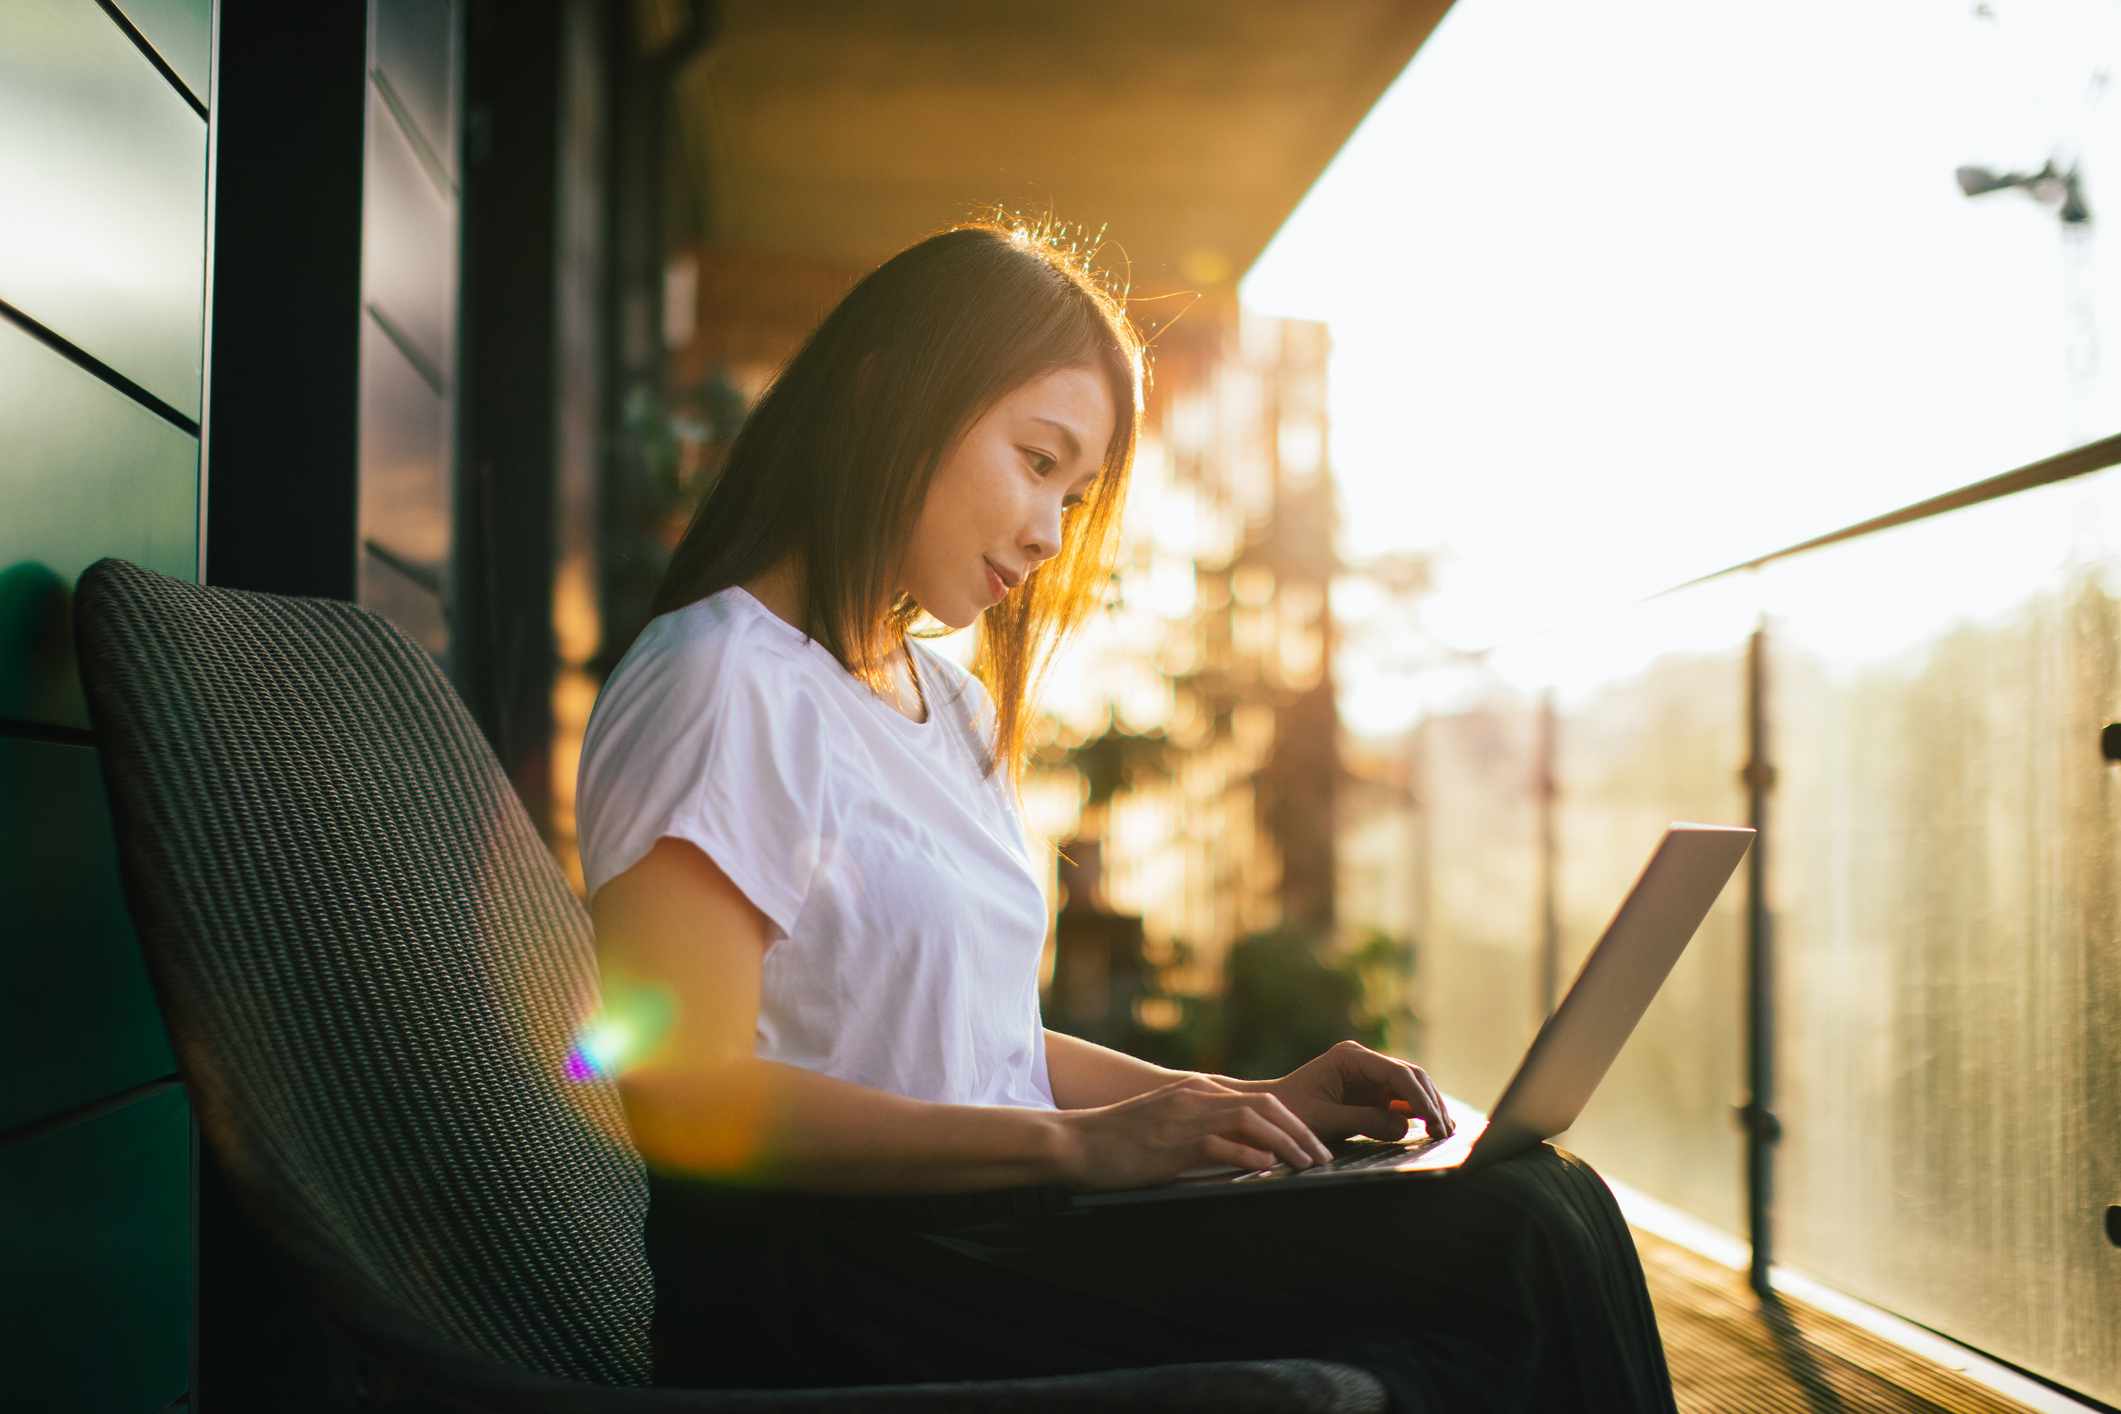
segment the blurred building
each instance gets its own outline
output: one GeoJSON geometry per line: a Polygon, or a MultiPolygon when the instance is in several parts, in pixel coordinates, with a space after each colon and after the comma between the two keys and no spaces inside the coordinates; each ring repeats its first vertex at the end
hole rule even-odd
{"type": "Polygon", "coordinates": [[[1174,945],[1184,943],[1190,955],[1171,980],[1183,992],[1213,989],[1225,949],[1240,935],[1285,923],[1329,934],[1335,921],[1334,802],[1339,770],[1328,591],[1334,569],[1332,496],[1324,424],[1325,333],[1321,326],[1247,316],[1229,304],[1202,303],[1162,331],[1154,347],[1155,377],[1126,525],[1117,602],[1071,646],[1069,661],[1095,670],[1053,674],[1049,744],[1073,758],[1042,785],[1059,808],[1034,826],[1103,843],[1105,902],[1142,915],[1152,957],[1175,962],[1174,945]],[[1081,808],[1066,809],[1070,776],[1081,808]]]}

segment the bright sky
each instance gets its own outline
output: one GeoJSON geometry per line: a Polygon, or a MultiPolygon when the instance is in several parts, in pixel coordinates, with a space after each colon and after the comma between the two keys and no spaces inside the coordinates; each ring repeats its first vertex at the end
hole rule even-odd
{"type": "MultiPolygon", "coordinates": [[[[1623,601],[2121,429],[2121,142],[2114,141],[2121,23],[2118,0],[1798,0],[1775,6],[1703,5],[1697,0],[1461,0],[1314,187],[1242,283],[1246,306],[1330,323],[1332,454],[1343,503],[1343,556],[1432,547],[1444,553],[1444,586],[1421,611],[1442,640],[1476,647],[1602,598],[1623,601]],[[1953,180],[1960,164],[2029,171],[2050,157],[2079,163],[2092,222],[2065,229],[2054,208],[2013,190],[1967,199],[1953,180]]],[[[1357,729],[1387,730],[1403,692],[1343,703],[1357,729]]]]}

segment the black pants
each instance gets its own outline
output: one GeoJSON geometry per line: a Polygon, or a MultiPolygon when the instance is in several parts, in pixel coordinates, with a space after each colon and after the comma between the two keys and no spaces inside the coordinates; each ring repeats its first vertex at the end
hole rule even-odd
{"type": "Polygon", "coordinates": [[[652,1176],[647,1252],[657,1275],[656,1376],[659,1385],[770,1388],[1058,1374],[1189,1361],[1305,1356],[1339,1360],[1375,1373],[1399,1410],[1675,1410],[1665,1358],[1633,1240],[1608,1189],[1591,1169],[1569,1153],[1545,1146],[1476,1173],[1061,1213],[1014,1200],[877,1200],[746,1194],[652,1176]]]}

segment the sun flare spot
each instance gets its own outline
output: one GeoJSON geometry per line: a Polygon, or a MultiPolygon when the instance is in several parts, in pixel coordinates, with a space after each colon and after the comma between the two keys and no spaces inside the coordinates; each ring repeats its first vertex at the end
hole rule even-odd
{"type": "Polygon", "coordinates": [[[668,987],[652,985],[606,985],[602,1006],[582,1023],[563,1066],[568,1080],[585,1082],[598,1078],[614,1078],[649,1053],[669,1031],[674,1012],[674,999],[668,987]]]}

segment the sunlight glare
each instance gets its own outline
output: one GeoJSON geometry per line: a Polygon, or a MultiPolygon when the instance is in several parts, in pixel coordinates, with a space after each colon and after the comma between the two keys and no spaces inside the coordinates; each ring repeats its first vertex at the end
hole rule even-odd
{"type": "Polygon", "coordinates": [[[2111,433],[2121,411],[2121,357],[2099,355],[2121,335],[2121,278],[2093,279],[2097,263],[2121,270],[2121,222],[2063,226],[2053,209],[2014,191],[1967,199],[1952,175],[1965,162],[2028,170],[2052,155],[2079,162],[2095,213],[2121,199],[2121,151],[2090,70],[2121,55],[2121,8],[2077,0],[2047,8],[1826,4],[1746,9],[1651,0],[1593,8],[1543,0],[1462,0],[1385,95],[1243,280],[1246,308],[1329,323],[1331,454],[1348,560],[1413,549],[1438,552],[1438,581],[1419,626],[1453,647],[1483,647],[1563,612],[1611,606],[2111,433]]]}

